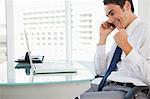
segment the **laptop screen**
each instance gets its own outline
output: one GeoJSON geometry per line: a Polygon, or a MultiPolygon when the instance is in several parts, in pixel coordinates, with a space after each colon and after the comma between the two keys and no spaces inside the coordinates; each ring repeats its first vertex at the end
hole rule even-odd
{"type": "MultiPolygon", "coordinates": [[[[31,70],[34,74],[35,68],[32,61],[31,55],[30,51],[31,53],[28,40],[26,31],[24,30],[25,39],[27,47],[29,59],[29,63],[31,67],[31,70]]],[[[31,74],[31,73],[30,72],[30,74],[31,74]]]]}

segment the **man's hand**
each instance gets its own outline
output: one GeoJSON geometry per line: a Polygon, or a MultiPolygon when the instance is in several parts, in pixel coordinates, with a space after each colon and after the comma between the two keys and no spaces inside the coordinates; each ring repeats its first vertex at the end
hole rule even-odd
{"type": "Polygon", "coordinates": [[[123,50],[126,55],[130,54],[129,53],[132,49],[132,47],[129,43],[127,37],[128,37],[126,32],[125,29],[120,29],[119,32],[118,32],[114,35],[114,39],[119,47],[123,50]]]}
{"type": "Polygon", "coordinates": [[[107,21],[103,22],[100,26],[99,33],[100,37],[99,42],[98,44],[101,45],[106,43],[107,36],[116,28],[114,27],[109,23],[107,22],[109,21],[107,21]]]}

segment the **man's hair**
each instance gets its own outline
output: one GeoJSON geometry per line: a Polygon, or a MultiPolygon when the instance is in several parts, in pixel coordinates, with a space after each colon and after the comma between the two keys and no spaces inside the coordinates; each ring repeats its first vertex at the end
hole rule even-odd
{"type": "Polygon", "coordinates": [[[131,5],[131,10],[134,14],[134,6],[132,0],[105,0],[103,1],[104,5],[109,4],[114,4],[119,5],[122,9],[125,4],[125,1],[129,1],[131,5]]]}

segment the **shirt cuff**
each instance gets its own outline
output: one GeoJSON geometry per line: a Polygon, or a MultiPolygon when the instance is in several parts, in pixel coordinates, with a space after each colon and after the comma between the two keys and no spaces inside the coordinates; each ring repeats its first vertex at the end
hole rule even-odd
{"type": "Polygon", "coordinates": [[[98,56],[104,54],[105,52],[105,45],[97,45],[96,48],[96,52],[98,56]]]}
{"type": "Polygon", "coordinates": [[[133,65],[133,66],[137,65],[141,63],[141,60],[142,58],[136,50],[132,49],[128,55],[127,54],[126,59],[130,61],[132,63],[136,65],[133,65]]]}

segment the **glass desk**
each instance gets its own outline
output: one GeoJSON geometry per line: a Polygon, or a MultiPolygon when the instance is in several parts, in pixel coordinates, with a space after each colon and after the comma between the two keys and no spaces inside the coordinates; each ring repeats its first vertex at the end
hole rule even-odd
{"type": "Polygon", "coordinates": [[[77,70],[77,73],[57,74],[46,74],[34,75],[32,79],[31,78],[29,75],[26,75],[23,69],[16,69],[15,72],[16,73],[15,80],[12,82],[8,82],[5,80],[0,80],[0,99],[73,99],[77,96],[78,96],[87,90],[90,86],[91,80],[95,79],[94,78],[94,75],[87,69],[83,66],[77,63],[75,63],[74,66],[77,70]]]}

